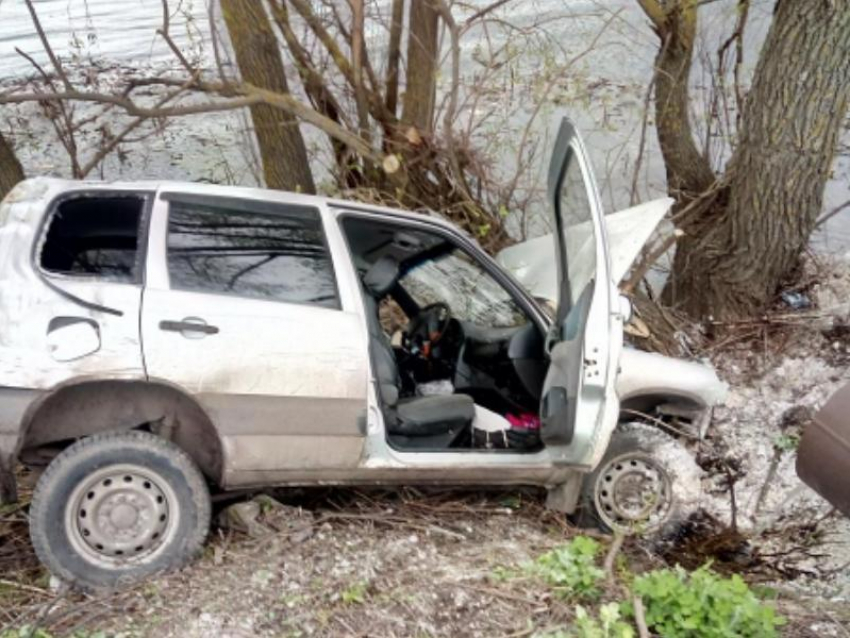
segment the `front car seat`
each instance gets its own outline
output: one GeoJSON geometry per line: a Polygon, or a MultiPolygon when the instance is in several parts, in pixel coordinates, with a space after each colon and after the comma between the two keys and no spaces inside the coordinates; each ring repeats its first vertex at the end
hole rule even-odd
{"type": "Polygon", "coordinates": [[[380,323],[379,302],[395,288],[400,277],[400,265],[393,257],[385,256],[374,263],[364,275],[362,279],[365,295],[366,312],[369,329],[371,358],[387,429],[393,442],[402,447],[430,448],[436,449],[449,447],[470,425],[475,413],[472,397],[460,394],[401,398],[402,387],[394,351],[389,340],[380,323]]]}

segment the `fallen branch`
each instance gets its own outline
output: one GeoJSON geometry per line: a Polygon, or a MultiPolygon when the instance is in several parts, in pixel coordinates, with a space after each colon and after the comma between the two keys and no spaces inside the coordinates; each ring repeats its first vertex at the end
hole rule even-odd
{"type": "Polygon", "coordinates": [[[635,620],[638,630],[640,638],[649,638],[650,634],[645,619],[645,611],[642,599],[638,594],[633,597],[633,605],[635,620]]]}
{"type": "Polygon", "coordinates": [[[392,526],[396,525],[413,529],[428,533],[429,532],[440,534],[456,540],[468,540],[467,536],[456,532],[439,527],[433,524],[429,524],[425,525],[412,522],[402,517],[362,514],[328,513],[323,513],[316,524],[326,520],[350,520],[371,521],[377,523],[383,523],[392,526]]]}
{"type": "Polygon", "coordinates": [[[613,584],[615,579],[614,569],[616,559],[622,547],[626,535],[620,530],[615,530],[614,537],[603,564],[603,568],[606,575],[606,579],[609,585],[613,584]]]}
{"type": "Polygon", "coordinates": [[[4,579],[0,579],[0,586],[11,587],[22,591],[26,591],[46,596],[54,596],[50,591],[23,583],[21,583],[4,579]]]}

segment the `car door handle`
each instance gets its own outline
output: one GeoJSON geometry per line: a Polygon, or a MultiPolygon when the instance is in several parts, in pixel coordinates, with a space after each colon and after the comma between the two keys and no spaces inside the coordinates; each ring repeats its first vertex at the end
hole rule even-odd
{"type": "Polygon", "coordinates": [[[180,321],[168,320],[164,320],[159,323],[159,328],[164,331],[168,331],[184,333],[199,333],[205,335],[211,335],[219,333],[219,328],[208,324],[202,319],[194,317],[187,317],[180,321]]]}

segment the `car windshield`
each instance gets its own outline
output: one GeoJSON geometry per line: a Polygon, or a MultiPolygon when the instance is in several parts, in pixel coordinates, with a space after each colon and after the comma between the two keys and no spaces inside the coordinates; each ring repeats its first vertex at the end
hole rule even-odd
{"type": "Polygon", "coordinates": [[[402,287],[421,308],[436,302],[443,302],[449,305],[453,316],[461,321],[487,327],[516,327],[525,324],[528,319],[506,289],[479,264],[462,251],[456,249],[451,252],[423,262],[407,272],[400,281],[402,287]]]}

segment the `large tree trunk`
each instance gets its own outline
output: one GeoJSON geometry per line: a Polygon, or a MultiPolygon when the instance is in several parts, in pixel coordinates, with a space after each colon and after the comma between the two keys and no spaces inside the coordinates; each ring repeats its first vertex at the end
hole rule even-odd
{"type": "Polygon", "coordinates": [[[19,182],[25,177],[22,167],[15,154],[13,148],[0,132],[0,199],[4,198],[9,191],[19,182]]]}
{"type": "Polygon", "coordinates": [[[438,37],[439,13],[432,0],[415,0],[410,4],[407,64],[405,78],[405,89],[402,112],[402,120],[405,124],[415,126],[420,132],[431,133],[436,97],[436,81],[438,61],[438,37]]]}
{"type": "Polygon", "coordinates": [[[821,212],[825,185],[828,179],[850,93],[850,0],[806,1],[781,0],[777,7],[743,110],[738,144],[726,170],[727,189],[691,224],[684,227],[686,239],[679,245],[674,263],[674,299],[693,316],[744,317],[765,308],[773,298],[781,281],[793,271],[821,212]]]}
{"type": "MultiPolygon", "coordinates": [[[[282,94],[289,93],[279,46],[263,3],[257,0],[221,0],[221,7],[243,81],[264,89],[282,94]]],[[[310,193],[314,193],[315,189],[305,144],[295,117],[268,105],[257,105],[250,108],[256,137],[261,155],[266,185],[270,188],[310,193]]]]}
{"type": "Polygon", "coordinates": [[[667,172],[669,193],[678,199],[676,223],[685,233],[678,246],[664,299],[696,317],[740,318],[760,312],[771,302],[781,281],[793,271],[813,229],[822,206],[823,195],[850,92],[850,0],[814,1],[779,0],[741,115],[737,144],[722,178],[716,181],[710,166],[695,144],[688,117],[688,79],[696,30],[697,0],[637,0],[653,23],[661,41],[654,78],[656,95],[656,125],[667,172]]]}

